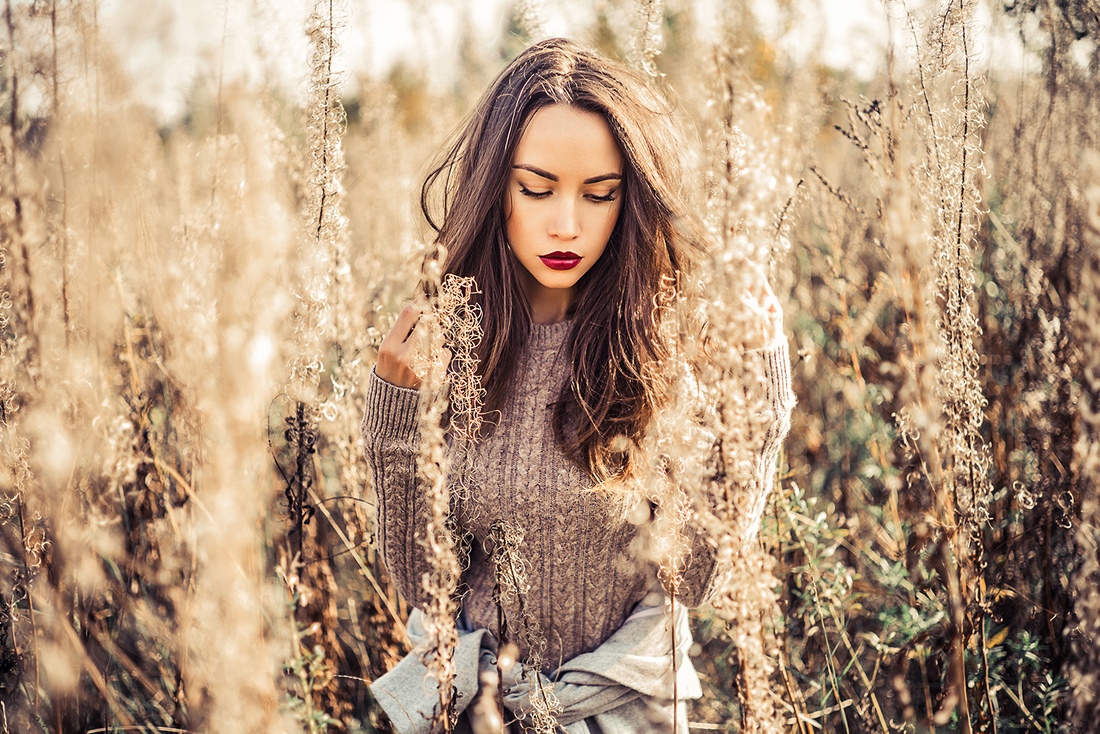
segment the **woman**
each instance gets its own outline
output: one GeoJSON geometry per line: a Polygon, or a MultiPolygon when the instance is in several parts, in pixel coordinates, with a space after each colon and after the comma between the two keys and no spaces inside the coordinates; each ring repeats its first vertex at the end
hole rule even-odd
{"type": "MultiPolygon", "coordinates": [[[[519,651],[521,661],[542,652],[536,666],[553,681],[566,710],[558,721],[570,731],[655,731],[668,729],[675,714],[686,732],[683,706],[674,713],[667,679],[649,686],[646,659],[670,666],[669,647],[643,654],[642,648],[669,637],[662,594],[652,596],[654,570],[640,549],[645,523],[637,514],[646,462],[638,447],[662,406],[668,386],[662,367],[670,346],[660,333],[663,309],[702,249],[700,231],[681,197],[678,161],[683,151],[673,117],[637,75],[565,40],[553,39],[531,46],[498,76],[423,186],[422,205],[444,251],[444,272],[476,279],[483,318],[479,373],[486,393],[482,414],[493,417],[472,451],[467,494],[455,500],[456,520],[470,543],[461,621],[495,646],[501,618],[513,633],[527,620],[540,630],[545,649],[519,651]],[[522,607],[513,599],[494,604],[494,526],[514,531],[532,585],[522,607]],[[431,203],[441,203],[442,218],[432,217],[431,203]],[[637,662],[624,673],[621,660],[637,662]]],[[[363,432],[378,494],[380,549],[393,579],[411,606],[426,602],[421,580],[427,566],[416,532],[427,521],[423,490],[416,481],[418,379],[412,367],[421,302],[406,306],[382,344],[368,387],[363,432]]],[[[752,326],[744,348],[761,350],[775,422],[757,459],[760,493],[764,492],[790,412],[789,365],[778,303],[761,275],[750,303],[752,326]]],[[[702,604],[716,574],[712,546],[698,537],[675,591],[680,605],[702,604]]],[[[406,701],[387,707],[387,697],[399,698],[406,683],[377,686],[375,693],[402,731],[416,729],[406,701]]],[[[685,656],[680,665],[679,696],[698,695],[697,681],[685,656]]],[[[687,649],[686,618],[679,618],[677,648],[687,649]]],[[[515,703],[509,714],[522,717],[525,704],[515,703]]]]}

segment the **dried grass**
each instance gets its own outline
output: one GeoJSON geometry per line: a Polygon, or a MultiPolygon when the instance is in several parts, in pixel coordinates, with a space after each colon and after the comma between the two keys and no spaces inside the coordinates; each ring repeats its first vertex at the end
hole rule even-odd
{"type": "MultiPolygon", "coordinates": [[[[721,47],[705,44],[693,2],[604,3],[590,37],[672,87],[703,135],[691,156],[715,247],[710,262],[669,308],[669,327],[706,322],[707,332],[669,333],[684,346],[673,407],[662,413],[649,454],[661,459],[649,489],[661,507],[649,543],[669,587],[677,586],[689,524],[711,534],[727,572],[710,607],[695,613],[698,667],[708,691],[691,718],[731,730],[1088,730],[1098,711],[1098,373],[1100,190],[1097,51],[1084,67],[1073,56],[1100,28],[1087,3],[1021,4],[1003,21],[1037,27],[1041,72],[1015,75],[977,65],[973,2],[890,8],[911,39],[878,77],[860,82],[814,62],[783,59],[761,34],[748,2],[720,3],[721,47]],[[747,468],[762,439],[758,366],[735,349],[745,328],[739,300],[751,261],[765,265],[786,308],[799,404],[771,497],[764,505],[747,468]],[[705,348],[713,358],[694,374],[685,365],[705,348]]],[[[386,730],[365,686],[406,654],[405,607],[372,546],[373,496],[359,452],[360,384],[381,337],[423,273],[408,205],[418,166],[492,72],[470,49],[458,93],[428,87],[415,67],[359,81],[360,100],[341,100],[341,76],[331,63],[348,8],[325,0],[311,19],[305,109],[288,107],[273,90],[223,80],[193,92],[187,122],[162,129],[139,103],[91,0],[45,1],[0,8],[0,731],[108,731],[128,726],[195,731],[386,730]]],[[[422,427],[425,481],[433,488],[429,632],[442,698],[436,729],[451,728],[448,663],[463,545],[449,522],[451,491],[464,491],[461,443],[475,435],[480,390],[472,357],[478,314],[464,307],[474,283],[437,285],[422,427]]],[[[550,4],[526,2],[519,29],[540,38],[550,4]]],[[[502,562],[501,593],[523,596],[526,567],[502,562]]],[[[537,652],[538,629],[511,630],[537,652]]],[[[552,726],[553,695],[545,693],[543,729],[552,726]]],[[[503,527],[502,550],[520,542],[503,527]]]]}

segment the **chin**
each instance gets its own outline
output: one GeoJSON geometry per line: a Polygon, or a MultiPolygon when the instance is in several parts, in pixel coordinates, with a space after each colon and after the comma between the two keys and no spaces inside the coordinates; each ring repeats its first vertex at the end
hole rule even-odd
{"type": "Polygon", "coordinates": [[[570,273],[568,277],[562,277],[559,272],[554,274],[537,278],[538,281],[544,288],[556,290],[562,290],[571,289],[576,286],[580,279],[580,274],[570,273]]]}

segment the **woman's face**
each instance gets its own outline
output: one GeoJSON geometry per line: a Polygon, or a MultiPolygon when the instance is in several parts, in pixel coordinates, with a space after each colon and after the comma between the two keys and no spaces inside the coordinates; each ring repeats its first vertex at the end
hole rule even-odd
{"type": "MultiPolygon", "coordinates": [[[[534,311],[547,302],[569,306],[576,283],[602,256],[617,220],[621,205],[623,157],[604,116],[561,104],[540,108],[531,117],[515,151],[505,202],[507,240],[519,265],[519,277],[534,311]]],[[[559,319],[565,313],[560,307],[559,319]]]]}

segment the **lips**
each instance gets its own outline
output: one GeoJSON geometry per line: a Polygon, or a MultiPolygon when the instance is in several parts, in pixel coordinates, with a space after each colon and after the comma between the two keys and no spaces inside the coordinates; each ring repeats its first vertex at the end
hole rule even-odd
{"type": "Polygon", "coordinates": [[[556,251],[545,255],[539,256],[539,258],[547,267],[557,270],[568,270],[577,266],[581,262],[582,257],[575,253],[567,251],[556,251]]]}

